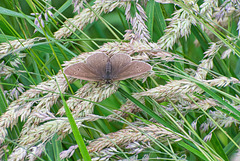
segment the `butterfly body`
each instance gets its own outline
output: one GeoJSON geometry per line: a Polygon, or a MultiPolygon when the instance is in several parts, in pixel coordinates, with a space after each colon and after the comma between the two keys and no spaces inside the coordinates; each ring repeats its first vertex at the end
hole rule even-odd
{"type": "Polygon", "coordinates": [[[103,75],[103,80],[106,80],[106,83],[109,84],[111,83],[109,82],[113,79],[112,76],[112,64],[109,59],[106,64],[106,67],[105,71],[106,69],[105,73],[107,74],[103,75]]]}
{"type": "Polygon", "coordinates": [[[86,63],[81,62],[71,65],[64,70],[64,74],[80,79],[92,81],[104,81],[108,84],[109,84],[113,81],[126,79],[138,76],[142,74],[151,70],[152,68],[150,65],[144,62],[140,61],[132,61],[130,56],[126,54],[116,54],[111,57],[110,57],[103,53],[97,53],[90,56],[86,59],[86,63]]]}

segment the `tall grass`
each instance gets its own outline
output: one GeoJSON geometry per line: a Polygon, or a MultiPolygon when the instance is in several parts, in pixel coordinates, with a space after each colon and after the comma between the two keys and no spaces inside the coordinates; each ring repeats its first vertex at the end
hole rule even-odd
{"type": "Polygon", "coordinates": [[[239,145],[240,140],[239,127],[240,120],[239,77],[239,40],[240,28],[239,13],[240,5],[238,1],[218,1],[208,0],[202,1],[190,0],[177,1],[155,0],[143,1],[107,0],[86,1],[82,0],[21,0],[15,1],[1,0],[0,5],[0,38],[0,160],[79,160],[154,160],[227,160],[235,161],[240,160],[239,145]],[[93,82],[78,80],[64,74],[63,69],[72,64],[83,61],[90,55],[95,53],[104,53],[110,55],[120,53],[128,54],[135,60],[145,61],[153,66],[153,71],[136,79],[130,79],[109,84],[102,82],[93,82]]]}

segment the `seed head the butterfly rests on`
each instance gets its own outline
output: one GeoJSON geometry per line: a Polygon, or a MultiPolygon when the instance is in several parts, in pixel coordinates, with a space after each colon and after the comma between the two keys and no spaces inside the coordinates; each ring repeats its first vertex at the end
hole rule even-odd
{"type": "Polygon", "coordinates": [[[97,53],[90,56],[86,59],[86,63],[81,62],[71,65],[64,70],[64,73],[69,76],[80,79],[84,80],[93,81],[105,81],[105,83],[109,84],[113,81],[119,80],[123,80],[134,77],[138,76],[151,70],[152,69],[151,65],[141,61],[132,61],[131,57],[129,55],[125,54],[116,54],[111,57],[110,57],[103,53],[97,53]]]}

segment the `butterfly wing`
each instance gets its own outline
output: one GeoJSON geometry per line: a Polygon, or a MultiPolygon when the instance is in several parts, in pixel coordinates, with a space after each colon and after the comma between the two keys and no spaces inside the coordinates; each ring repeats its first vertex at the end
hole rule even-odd
{"type": "Polygon", "coordinates": [[[71,65],[64,70],[64,72],[65,74],[73,77],[76,78],[84,80],[94,81],[98,81],[102,80],[101,75],[97,74],[93,72],[92,71],[87,65],[87,64],[81,62],[79,63],[78,63],[71,65]]]}
{"type": "Polygon", "coordinates": [[[110,59],[110,61],[112,65],[112,71],[113,79],[120,73],[124,70],[123,69],[131,63],[131,57],[129,55],[125,54],[117,54],[113,55],[110,59]]]}
{"type": "Polygon", "coordinates": [[[151,70],[152,68],[152,66],[144,62],[140,61],[132,61],[131,63],[123,68],[121,72],[118,73],[114,79],[115,80],[123,80],[134,77],[138,76],[151,70]]]}
{"type": "Polygon", "coordinates": [[[106,72],[106,65],[109,59],[109,58],[106,54],[102,53],[98,53],[94,54],[90,56],[86,59],[86,63],[88,67],[94,74],[99,75],[103,78],[105,76],[106,72]]]}

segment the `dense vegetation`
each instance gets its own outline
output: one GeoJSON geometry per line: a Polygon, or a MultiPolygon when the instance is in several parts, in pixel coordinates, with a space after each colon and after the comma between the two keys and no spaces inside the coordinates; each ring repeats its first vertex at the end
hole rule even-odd
{"type": "Polygon", "coordinates": [[[239,131],[240,111],[239,86],[240,68],[239,53],[240,19],[240,2],[235,0],[216,1],[212,0],[147,0],[137,1],[115,0],[97,0],[93,1],[79,0],[0,0],[0,7],[0,106],[0,156],[1,160],[75,160],[79,159],[92,160],[211,160],[240,160],[239,147],[240,135],[239,131]],[[152,65],[152,71],[137,78],[120,81],[116,81],[109,83],[80,80],[64,74],[63,70],[68,66],[80,62],[84,62],[87,57],[96,53],[104,53],[110,56],[116,54],[129,54],[133,60],[140,60],[152,65]]]}

